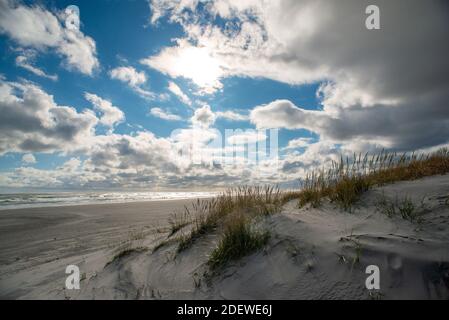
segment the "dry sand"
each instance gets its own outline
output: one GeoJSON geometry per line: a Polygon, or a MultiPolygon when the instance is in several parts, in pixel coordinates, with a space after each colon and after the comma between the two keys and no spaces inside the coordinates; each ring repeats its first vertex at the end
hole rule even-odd
{"type": "Polygon", "coordinates": [[[136,238],[129,247],[152,247],[168,237],[168,233],[158,233],[152,228],[136,237],[130,237],[126,230],[152,224],[156,218],[163,223],[169,210],[141,205],[143,212],[136,212],[140,204],[123,204],[122,210],[111,204],[109,215],[98,207],[89,214],[72,208],[64,208],[64,215],[42,209],[39,215],[33,216],[30,210],[0,213],[1,247],[0,296],[11,298],[136,299],[198,299],[449,299],[449,174],[389,185],[369,191],[360,199],[352,213],[345,212],[328,203],[317,209],[309,207],[298,209],[295,201],[288,202],[281,212],[258,222],[259,226],[271,230],[271,239],[264,249],[229,265],[216,275],[207,277],[208,269],[206,265],[209,254],[218,241],[217,236],[212,234],[200,239],[189,249],[176,255],[176,244],[169,244],[154,252],[150,249],[133,252],[109,263],[115,251],[112,244],[122,238],[136,238]],[[390,218],[378,211],[378,203],[383,194],[392,201],[409,197],[422,216],[422,223],[411,222],[398,216],[390,218]],[[80,290],[64,290],[64,267],[70,262],[78,263],[85,276],[80,290]],[[365,288],[365,267],[376,264],[380,269],[380,290],[370,291],[365,288]]]}
{"type": "Polygon", "coordinates": [[[105,262],[118,251],[131,245],[142,245],[156,241],[161,235],[156,231],[167,226],[167,218],[173,211],[182,209],[184,205],[189,205],[193,200],[166,200],[128,203],[102,204],[4,210],[0,211],[0,298],[45,298],[49,297],[60,298],[65,281],[65,267],[69,264],[77,264],[86,275],[102,269],[105,262]],[[50,293],[46,293],[47,288],[54,290],[50,293]]]}

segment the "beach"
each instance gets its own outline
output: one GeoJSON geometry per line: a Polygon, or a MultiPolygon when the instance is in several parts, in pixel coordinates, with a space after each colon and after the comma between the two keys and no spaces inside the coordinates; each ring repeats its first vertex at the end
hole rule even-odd
{"type": "Polygon", "coordinates": [[[167,226],[169,215],[191,203],[193,199],[171,200],[119,203],[50,207],[4,210],[0,211],[0,297],[11,299],[19,298],[24,294],[29,294],[35,286],[39,287],[54,283],[63,287],[65,278],[65,267],[70,262],[81,266],[85,264],[85,260],[94,255],[100,259],[107,259],[109,254],[121,246],[125,245],[130,241],[145,239],[150,242],[157,238],[158,230],[167,226]]]}
{"type": "Polygon", "coordinates": [[[4,210],[0,212],[0,297],[7,299],[449,299],[449,206],[449,175],[439,175],[411,181],[405,181],[374,188],[363,195],[350,212],[340,209],[330,202],[325,201],[318,207],[307,206],[300,208],[296,199],[286,202],[278,213],[263,217],[256,222],[257,228],[270,231],[270,237],[263,248],[234,261],[230,261],[216,271],[210,269],[210,255],[221,239],[217,229],[197,237],[186,249],[180,250],[179,241],[188,234],[191,226],[187,224],[173,230],[168,222],[171,212],[182,212],[184,206],[191,207],[192,200],[179,200],[4,210]],[[405,200],[411,205],[419,220],[412,220],[397,215],[389,215],[381,203],[390,203],[400,207],[405,200]],[[71,264],[78,266],[81,274],[80,290],[68,290],[65,285],[65,268],[71,264]],[[375,266],[380,272],[380,288],[373,291],[366,288],[367,266],[375,266]]]}

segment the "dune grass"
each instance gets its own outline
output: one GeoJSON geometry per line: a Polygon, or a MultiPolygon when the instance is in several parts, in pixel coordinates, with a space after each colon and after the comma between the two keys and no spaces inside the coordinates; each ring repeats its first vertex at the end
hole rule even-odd
{"type": "MultiPolygon", "coordinates": [[[[205,200],[198,199],[191,207],[184,207],[184,212],[171,215],[169,220],[170,228],[169,237],[180,231],[180,235],[176,237],[178,244],[176,250],[178,254],[189,248],[200,238],[206,235],[215,233],[219,238],[216,248],[212,250],[208,263],[210,269],[215,271],[228,262],[245,256],[259,249],[266,244],[270,236],[269,232],[256,229],[253,222],[257,218],[267,216],[279,212],[283,204],[292,199],[293,192],[281,192],[279,188],[274,186],[243,186],[229,189],[217,197],[205,200]],[[187,231],[182,230],[185,226],[187,231]]],[[[161,243],[156,250],[165,244],[161,243]]]]}
{"type": "Polygon", "coordinates": [[[379,199],[376,205],[376,209],[380,212],[391,218],[395,216],[398,216],[405,220],[418,223],[422,222],[422,216],[427,210],[424,203],[424,199],[422,200],[420,205],[415,204],[410,197],[405,197],[402,199],[400,199],[396,196],[395,200],[390,200],[383,194],[379,199]]]}
{"type": "Polygon", "coordinates": [[[233,230],[231,226],[243,216],[245,217],[244,224],[250,224],[253,218],[260,216],[266,216],[278,212],[283,204],[286,200],[285,195],[277,187],[271,186],[254,186],[244,186],[230,189],[226,191],[217,197],[209,200],[197,200],[192,209],[193,215],[187,207],[184,209],[189,212],[187,215],[191,216],[191,229],[188,234],[181,236],[177,251],[180,252],[190,247],[196,240],[202,236],[218,229],[223,232],[223,230],[233,230]]]}
{"type": "MultiPolygon", "coordinates": [[[[279,188],[271,186],[257,187],[248,186],[233,188],[210,200],[197,200],[190,209],[186,206],[183,213],[172,215],[169,221],[170,225],[170,236],[175,234],[186,226],[190,226],[187,232],[182,233],[176,238],[178,242],[177,254],[191,247],[194,242],[204,236],[215,232],[220,237],[217,246],[211,253],[208,264],[211,269],[215,270],[228,262],[245,256],[264,246],[270,238],[269,232],[254,228],[254,219],[279,212],[283,204],[296,198],[300,207],[309,204],[317,208],[324,199],[328,199],[347,211],[351,211],[353,205],[363,193],[373,187],[404,180],[411,180],[438,174],[444,174],[449,172],[449,149],[442,149],[429,155],[401,154],[381,152],[375,155],[354,155],[352,159],[347,158],[333,163],[330,169],[326,170],[313,171],[303,180],[301,189],[297,191],[281,192],[279,188]]],[[[398,207],[399,213],[405,218],[413,220],[415,211],[407,202],[398,207]]]]}
{"type": "Polygon", "coordinates": [[[228,223],[221,239],[217,247],[212,252],[209,259],[208,264],[213,271],[225,265],[230,261],[239,259],[263,247],[268,241],[270,237],[270,233],[267,231],[262,231],[256,230],[254,226],[248,222],[246,216],[240,215],[234,218],[231,223],[228,223]]]}
{"type": "Polygon", "coordinates": [[[169,236],[173,235],[186,226],[191,222],[190,212],[186,206],[185,207],[185,211],[181,213],[174,213],[169,217],[168,221],[170,228],[170,232],[169,236]]]}
{"type": "Polygon", "coordinates": [[[405,154],[399,155],[395,153],[387,153],[383,151],[376,155],[354,155],[352,159],[347,158],[333,163],[330,169],[326,170],[313,171],[302,182],[302,186],[301,190],[297,192],[298,203],[299,207],[309,204],[314,207],[318,207],[325,198],[335,203],[345,210],[350,211],[354,203],[358,200],[361,195],[372,187],[379,186],[399,181],[419,179],[425,177],[449,172],[449,150],[445,148],[432,153],[419,155],[411,154],[412,155],[405,154]]]}

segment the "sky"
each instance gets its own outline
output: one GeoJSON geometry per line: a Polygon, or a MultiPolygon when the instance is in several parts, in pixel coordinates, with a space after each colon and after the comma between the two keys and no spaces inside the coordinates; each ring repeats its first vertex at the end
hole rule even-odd
{"type": "Polygon", "coordinates": [[[389,150],[394,152],[429,151],[449,145],[449,4],[445,1],[425,0],[364,1],[356,0],[328,1],[320,0],[229,0],[29,1],[0,0],[0,191],[35,190],[147,189],[162,190],[188,189],[207,190],[242,184],[277,184],[291,186],[313,169],[324,167],[344,155],[389,150]],[[373,4],[379,8],[380,29],[369,30],[366,26],[366,7],[373,4]]]}

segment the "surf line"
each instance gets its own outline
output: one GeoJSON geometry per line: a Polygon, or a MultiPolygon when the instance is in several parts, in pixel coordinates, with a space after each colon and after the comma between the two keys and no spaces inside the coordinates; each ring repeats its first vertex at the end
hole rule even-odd
{"type": "Polygon", "coordinates": [[[206,319],[209,315],[212,307],[205,307],[197,306],[193,307],[191,306],[187,306],[187,304],[184,304],[184,306],[179,306],[178,309],[177,314],[180,315],[203,315],[206,319]]]}

